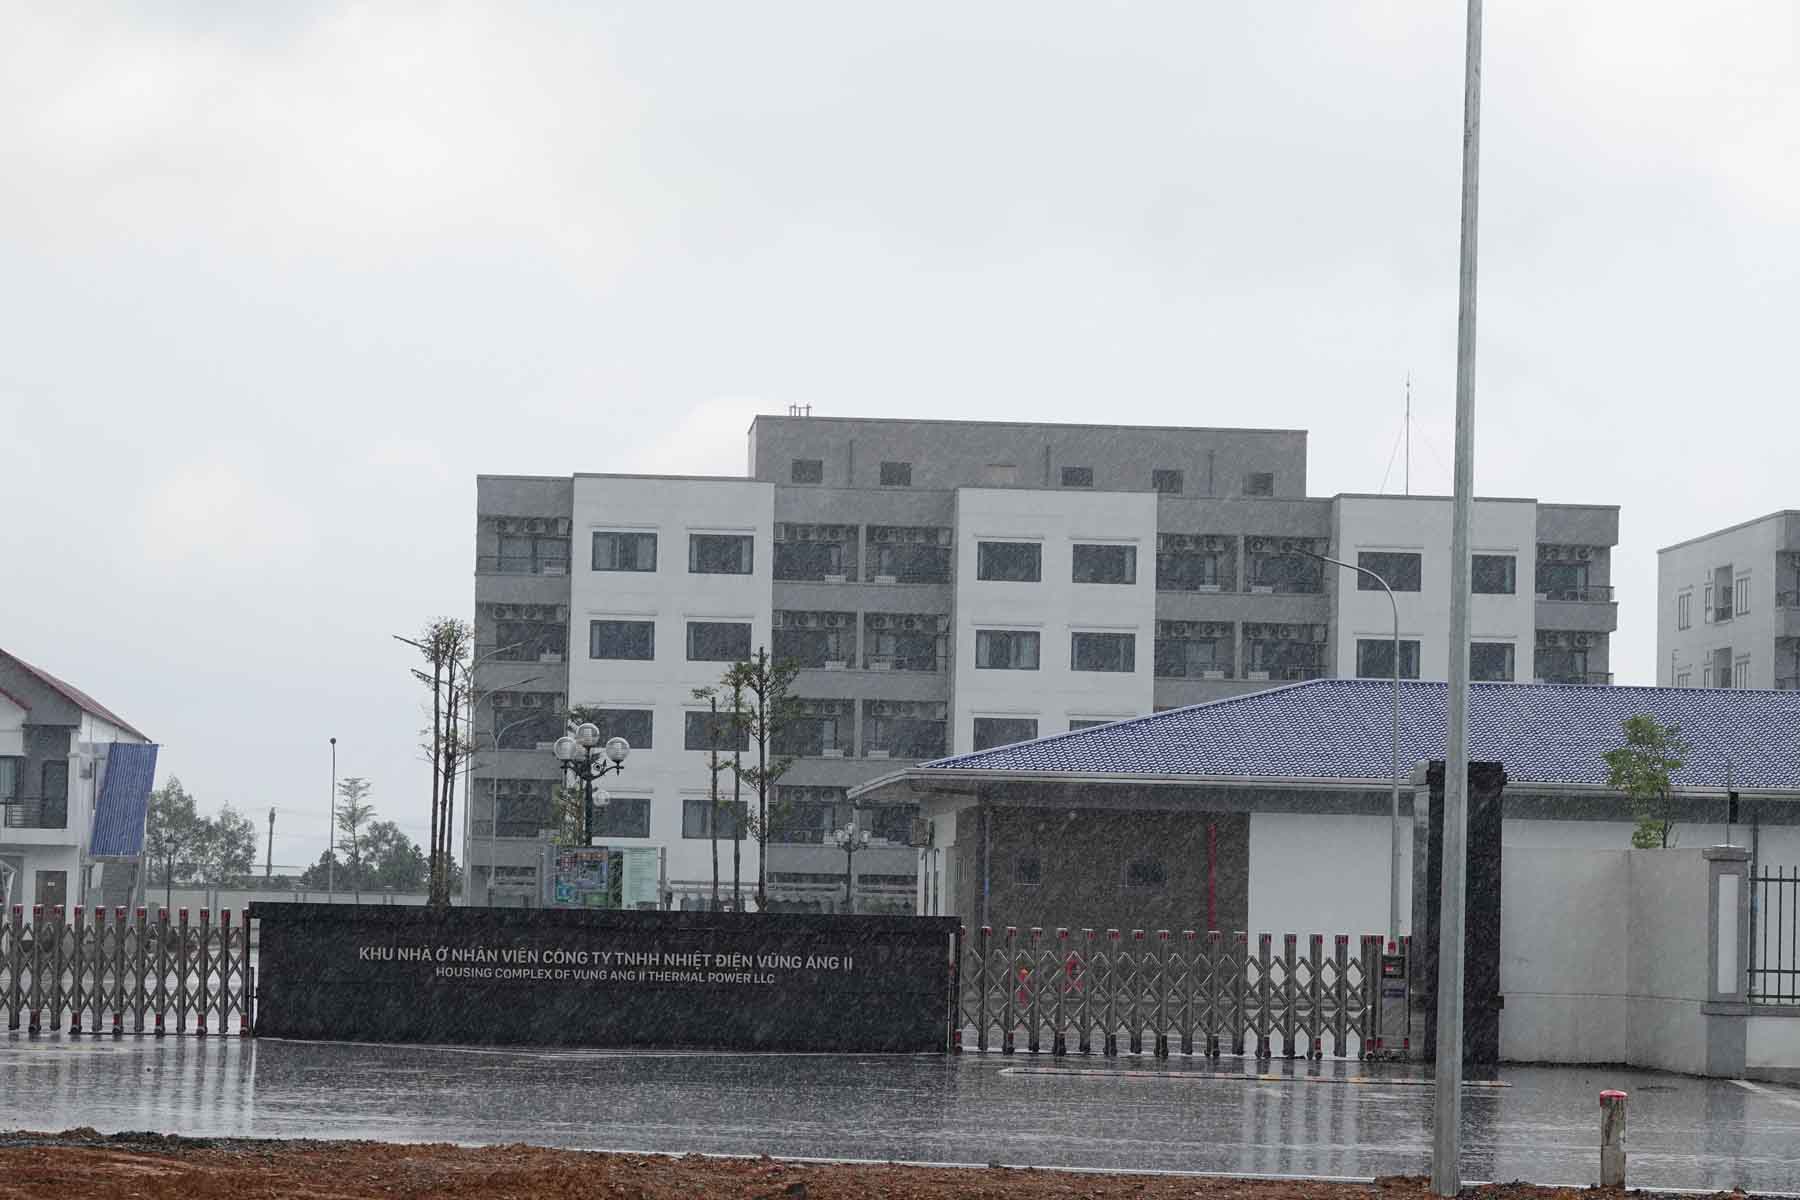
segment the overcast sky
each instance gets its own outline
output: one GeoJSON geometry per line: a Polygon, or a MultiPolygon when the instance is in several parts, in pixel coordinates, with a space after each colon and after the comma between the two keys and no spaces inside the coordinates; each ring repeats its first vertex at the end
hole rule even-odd
{"type": "MultiPolygon", "coordinates": [[[[471,607],[476,472],[743,472],[750,417],[806,403],[818,414],[1296,427],[1310,431],[1310,492],[1398,490],[1403,379],[1415,380],[1414,490],[1450,488],[1464,5],[1453,0],[1218,0],[1212,3],[437,5],[0,5],[0,644],[89,691],[164,744],[161,778],[177,773],[209,809],[228,801],[262,823],[275,805],[277,863],[313,861],[324,845],[332,735],[344,774],[370,777],[378,812],[424,838],[429,774],[410,747],[424,721],[396,634],[471,607]]],[[[1800,10],[1789,0],[1684,5],[1623,0],[1507,0],[1487,5],[1476,487],[1481,493],[1620,504],[1618,681],[1653,683],[1655,548],[1794,503],[1796,314],[1800,311],[1800,10]]]]}

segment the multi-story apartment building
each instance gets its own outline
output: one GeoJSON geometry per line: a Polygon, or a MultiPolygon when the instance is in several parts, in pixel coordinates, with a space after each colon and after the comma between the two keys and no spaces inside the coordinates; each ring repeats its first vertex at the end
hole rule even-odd
{"type": "Polygon", "coordinates": [[[1657,610],[1658,682],[1665,685],[1773,689],[1800,689],[1800,512],[1786,510],[1691,539],[1659,550],[1657,610]]]}
{"type": "MultiPolygon", "coordinates": [[[[1385,594],[1306,553],[1354,560],[1389,579],[1401,608],[1401,674],[1429,678],[1445,674],[1450,503],[1441,497],[1305,496],[1306,434],[1298,431],[843,419],[790,415],[751,424],[748,478],[607,477],[478,479],[477,637],[485,654],[542,630],[542,649],[481,667],[476,685],[493,706],[475,722],[496,745],[478,758],[465,856],[479,902],[493,861],[500,886],[534,887],[535,833],[558,768],[545,749],[570,701],[619,712],[608,726],[635,746],[605,819],[610,842],[632,837],[668,847],[671,886],[685,896],[709,879],[704,704],[691,694],[747,649],[762,645],[802,666],[795,688],[804,714],[786,748],[800,756],[781,784],[785,825],[769,849],[772,892],[796,901],[842,879],[846,861],[828,835],[849,818],[844,792],[903,761],[940,757],[1308,678],[1392,671],[1393,623],[1385,594]]],[[[1476,678],[1605,682],[1616,614],[1607,573],[1618,509],[1485,499],[1476,506],[1476,678]]],[[[909,813],[879,811],[877,848],[856,858],[859,877],[909,897],[917,865],[909,813]]],[[[754,845],[746,845],[746,878],[755,877],[754,845]]]]}

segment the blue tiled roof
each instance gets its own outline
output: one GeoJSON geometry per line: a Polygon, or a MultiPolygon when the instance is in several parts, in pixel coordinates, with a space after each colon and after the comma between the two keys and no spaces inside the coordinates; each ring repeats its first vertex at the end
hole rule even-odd
{"type": "Polygon", "coordinates": [[[144,838],[148,796],[152,788],[158,748],[155,744],[114,743],[109,747],[99,796],[96,801],[90,853],[93,857],[135,858],[141,856],[144,838]]]}
{"type": "MultiPolygon", "coordinates": [[[[1381,680],[1325,679],[1287,686],[926,763],[922,770],[971,770],[1363,780],[1391,779],[1392,684],[1381,680]]],[[[1471,685],[1470,758],[1501,763],[1514,782],[1602,784],[1607,776],[1601,753],[1624,743],[1622,721],[1634,715],[1649,713],[1665,724],[1678,724],[1690,751],[1674,782],[1684,788],[1723,788],[1729,761],[1735,786],[1747,790],[1800,791],[1800,692],[1712,689],[1481,683],[1471,685]]],[[[1401,681],[1401,768],[1445,756],[1448,688],[1441,682],[1401,681]]]]}

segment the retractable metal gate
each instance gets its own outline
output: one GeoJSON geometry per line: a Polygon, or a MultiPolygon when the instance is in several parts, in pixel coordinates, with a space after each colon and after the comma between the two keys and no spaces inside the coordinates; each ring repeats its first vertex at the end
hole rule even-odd
{"type": "Polygon", "coordinates": [[[254,1027],[254,969],[250,964],[248,913],[234,924],[230,910],[220,910],[216,924],[207,908],[198,909],[198,922],[190,921],[189,910],[181,907],[174,923],[165,908],[151,921],[144,907],[85,910],[77,905],[66,918],[62,906],[34,906],[28,923],[22,906],[14,906],[0,929],[0,1002],[9,1030],[62,1031],[66,1019],[68,1033],[172,1033],[200,1035],[229,1033],[235,1016],[237,1034],[250,1037],[254,1027]]]}
{"type": "Polygon", "coordinates": [[[1310,935],[1303,949],[1297,934],[1284,934],[1278,951],[1272,934],[1259,934],[1253,949],[1247,933],[1147,930],[981,928],[963,937],[952,1045],[987,1050],[1091,1054],[1145,1053],[1267,1058],[1367,1058],[1383,1051],[1378,1026],[1380,962],[1384,944],[1380,935],[1338,936],[1310,935]]]}

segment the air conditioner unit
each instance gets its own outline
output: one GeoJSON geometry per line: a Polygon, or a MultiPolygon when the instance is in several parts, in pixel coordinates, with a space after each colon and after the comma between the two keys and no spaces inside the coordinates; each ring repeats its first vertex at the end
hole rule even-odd
{"type": "Polygon", "coordinates": [[[1588,635],[1584,633],[1577,633],[1573,635],[1571,640],[1573,645],[1578,648],[1587,646],[1589,641],[1588,635]]]}
{"type": "Polygon", "coordinates": [[[1226,673],[1223,669],[1210,668],[1202,670],[1201,677],[1208,680],[1221,680],[1227,678],[1226,673]]]}
{"type": "Polygon", "coordinates": [[[1254,584],[1250,586],[1250,592],[1254,594],[1271,594],[1275,591],[1272,585],[1264,585],[1254,584]]]}
{"type": "Polygon", "coordinates": [[[564,657],[561,652],[553,651],[540,652],[539,661],[543,663],[561,663],[564,657]]]}
{"type": "Polygon", "coordinates": [[[512,707],[514,703],[514,696],[510,693],[504,692],[494,693],[492,700],[492,704],[494,708],[512,707]]]}
{"type": "Polygon", "coordinates": [[[902,623],[902,628],[906,630],[915,630],[917,627],[917,618],[909,616],[903,619],[902,623]]]}
{"type": "Polygon", "coordinates": [[[1196,591],[1203,593],[1218,593],[1222,590],[1219,584],[1202,584],[1197,586],[1196,591]]]}
{"type": "Polygon", "coordinates": [[[847,666],[847,662],[840,660],[828,660],[824,662],[824,669],[831,670],[844,670],[847,666]]]}
{"type": "Polygon", "coordinates": [[[1591,548],[1584,546],[1576,550],[1576,557],[1580,560],[1588,560],[1591,556],[1591,548]]]}
{"type": "Polygon", "coordinates": [[[1286,625],[1281,625],[1276,627],[1276,635],[1279,640],[1292,640],[1294,635],[1294,627],[1286,625]]]}
{"type": "Polygon", "coordinates": [[[512,619],[513,615],[513,606],[497,604],[492,606],[492,615],[495,620],[503,620],[512,619]]]}
{"type": "Polygon", "coordinates": [[[841,627],[844,623],[844,614],[835,612],[824,614],[823,621],[827,627],[836,628],[841,627]]]}
{"type": "Polygon", "coordinates": [[[891,757],[891,751],[885,749],[881,750],[871,750],[867,751],[865,757],[872,759],[887,759],[891,757]]]}
{"type": "Polygon", "coordinates": [[[889,657],[874,657],[869,660],[868,670],[887,671],[891,670],[893,666],[893,660],[889,657]]]}
{"type": "Polygon", "coordinates": [[[890,619],[887,614],[871,613],[865,616],[866,627],[870,630],[887,630],[890,626],[890,619]]]}
{"type": "Polygon", "coordinates": [[[841,573],[833,574],[829,573],[822,576],[823,582],[834,584],[841,584],[847,582],[847,576],[841,573]]]}
{"type": "Polygon", "coordinates": [[[810,627],[815,623],[816,617],[812,612],[799,612],[790,615],[790,624],[796,627],[810,627]]]}
{"type": "Polygon", "coordinates": [[[545,531],[545,522],[539,519],[529,519],[524,522],[524,531],[530,533],[540,533],[545,531]]]}
{"type": "Polygon", "coordinates": [[[897,581],[897,577],[893,575],[883,574],[878,574],[873,577],[873,582],[879,584],[895,584],[897,581]]]}
{"type": "Polygon", "coordinates": [[[822,757],[831,758],[841,758],[845,757],[845,749],[837,747],[829,747],[822,750],[822,757]]]}
{"type": "Polygon", "coordinates": [[[553,565],[548,564],[543,567],[541,574],[545,576],[564,576],[568,573],[566,565],[558,564],[553,565]]]}
{"type": "Polygon", "coordinates": [[[1266,681],[1270,679],[1270,672],[1267,670],[1251,670],[1246,673],[1246,679],[1256,681],[1266,681]]]}
{"type": "Polygon", "coordinates": [[[523,707],[532,708],[541,708],[543,705],[543,698],[541,694],[535,693],[526,693],[523,698],[523,707]]]}
{"type": "Polygon", "coordinates": [[[1257,537],[1247,539],[1247,548],[1248,552],[1255,553],[1265,552],[1268,548],[1268,539],[1257,537]]]}

